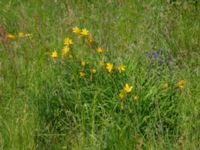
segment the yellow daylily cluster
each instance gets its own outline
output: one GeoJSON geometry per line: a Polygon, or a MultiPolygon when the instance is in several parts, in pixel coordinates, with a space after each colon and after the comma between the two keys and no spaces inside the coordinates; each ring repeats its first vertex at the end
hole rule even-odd
{"type": "Polygon", "coordinates": [[[82,35],[83,36],[88,36],[89,35],[89,31],[85,28],[81,29],[79,27],[75,26],[73,29],[73,33],[82,35]]]}
{"type": "MultiPolygon", "coordinates": [[[[98,64],[99,64],[100,67],[104,67],[105,65],[105,69],[110,73],[111,73],[115,70],[121,73],[125,71],[125,66],[122,64],[121,63],[118,67],[114,68],[114,64],[110,62],[105,62],[105,53],[103,53],[104,51],[102,47],[95,45],[94,47],[96,52],[103,55],[99,55],[102,57],[98,64]]],[[[87,28],[80,29],[78,26],[75,26],[72,30],[72,32],[80,37],[84,37],[89,44],[94,44],[94,40],[91,33],[87,30],[87,28]]],[[[64,40],[64,46],[61,52],[62,60],[66,56],[68,55],[69,58],[72,59],[74,58],[70,50],[71,45],[73,45],[73,41],[70,37],[66,37],[64,40]]],[[[54,50],[54,51],[51,52],[51,57],[54,59],[58,58],[58,52],[54,50]]],[[[86,62],[82,60],[81,61],[81,65],[84,69],[86,66],[86,62]]],[[[96,73],[96,69],[94,68],[93,67],[90,71],[92,74],[96,73]]],[[[85,76],[86,72],[83,71],[81,71],[80,75],[81,77],[85,76]],[[84,74],[82,73],[84,72],[84,74]]],[[[23,36],[22,32],[21,34],[20,32],[20,36],[23,36]]],[[[77,57],[76,57],[77,59],[79,58],[77,57]]]]}
{"type": "MultiPolygon", "coordinates": [[[[183,89],[185,87],[186,81],[184,80],[180,80],[175,84],[175,88],[176,87],[180,89],[183,89]]],[[[164,90],[165,89],[169,88],[169,83],[165,82],[163,85],[164,90]]]]}
{"type": "MultiPolygon", "coordinates": [[[[107,64],[106,62],[106,68],[109,73],[111,73],[114,69],[114,65],[112,63],[108,62],[107,64]]],[[[119,73],[121,73],[125,71],[125,66],[122,64],[118,66],[117,69],[119,73]]]]}
{"type": "Polygon", "coordinates": [[[11,39],[16,39],[18,37],[19,38],[30,37],[33,35],[31,34],[25,34],[24,32],[20,31],[20,33],[19,31],[17,35],[9,33],[6,34],[6,38],[11,39]]]}
{"type": "MultiPolygon", "coordinates": [[[[97,73],[100,69],[104,69],[107,72],[113,74],[118,72],[120,74],[126,71],[126,67],[123,63],[116,65],[107,58],[107,51],[100,46],[95,42],[93,37],[91,33],[86,28],[80,29],[79,27],[75,26],[73,29],[73,33],[79,38],[83,37],[83,42],[86,42],[90,48],[92,48],[96,59],[97,57],[97,62],[96,62],[92,65],[85,60],[82,59],[71,50],[73,50],[71,46],[73,45],[73,41],[70,37],[66,37],[64,40],[64,46],[61,52],[62,59],[66,56],[71,59],[78,61],[79,65],[81,66],[79,71],[79,75],[81,78],[84,77],[91,80],[99,73],[97,73]],[[100,55],[95,55],[97,54],[99,54],[100,55]]],[[[119,95],[119,99],[123,100],[124,99],[128,96],[132,98],[132,99],[136,101],[140,99],[141,98],[137,95],[133,94],[133,86],[129,85],[127,82],[120,91],[118,97],[119,95]]],[[[185,80],[181,80],[176,83],[176,87],[183,89],[185,85],[185,80]]],[[[54,50],[53,52],[52,50],[51,57],[55,60],[58,56],[58,51],[54,50]]],[[[166,89],[169,88],[169,84],[170,83],[167,82],[163,83],[162,88],[166,89]]],[[[23,37],[24,35],[25,34],[19,33],[19,37],[23,37]]],[[[14,38],[14,36],[9,34],[10,38],[14,38]]]]}
{"type": "Polygon", "coordinates": [[[87,28],[80,29],[79,27],[75,26],[72,30],[74,34],[75,32],[76,36],[77,34],[79,38],[82,37],[86,38],[86,40],[91,46],[94,42],[94,40],[91,33],[89,32],[87,28]]]}
{"type": "MultiPolygon", "coordinates": [[[[61,51],[61,56],[63,60],[64,58],[64,57],[68,55],[69,54],[69,59],[70,58],[73,58],[72,54],[70,54],[69,53],[70,53],[70,47],[73,43],[73,40],[70,38],[68,37],[64,39],[64,44],[63,42],[64,46],[61,51]]],[[[53,59],[58,58],[58,52],[54,50],[54,51],[51,52],[51,56],[53,59]]]]}

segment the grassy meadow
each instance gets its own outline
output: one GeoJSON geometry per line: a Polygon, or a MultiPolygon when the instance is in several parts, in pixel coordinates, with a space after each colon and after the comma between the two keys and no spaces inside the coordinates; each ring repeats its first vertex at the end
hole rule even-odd
{"type": "Polygon", "coordinates": [[[200,145],[200,9],[200,4],[198,0],[0,0],[0,150],[114,150],[200,150],[200,145]]]}

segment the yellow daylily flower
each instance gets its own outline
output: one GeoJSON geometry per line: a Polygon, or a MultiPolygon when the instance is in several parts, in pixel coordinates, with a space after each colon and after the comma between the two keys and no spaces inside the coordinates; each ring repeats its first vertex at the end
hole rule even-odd
{"type": "Polygon", "coordinates": [[[132,86],[130,86],[127,84],[125,84],[124,89],[124,90],[126,93],[130,93],[132,90],[132,86]]]}
{"type": "Polygon", "coordinates": [[[88,36],[89,35],[89,31],[85,28],[81,30],[83,31],[80,32],[80,34],[84,36],[88,36]]]}
{"type": "Polygon", "coordinates": [[[76,25],[73,29],[73,33],[79,34],[81,32],[80,27],[79,29],[76,25]]]}
{"type": "Polygon", "coordinates": [[[78,74],[80,74],[80,77],[84,77],[86,74],[86,73],[82,71],[78,74]]]}
{"type": "Polygon", "coordinates": [[[92,68],[91,71],[92,73],[96,73],[96,69],[94,68],[92,68]]]}
{"type": "Polygon", "coordinates": [[[118,65],[118,69],[119,73],[121,73],[125,71],[125,67],[122,63],[119,67],[118,65]]]}
{"type": "Polygon", "coordinates": [[[55,50],[51,53],[51,57],[55,59],[56,58],[58,57],[58,54],[56,50],[55,50]]]}
{"type": "Polygon", "coordinates": [[[26,37],[25,36],[24,32],[19,32],[18,35],[20,38],[26,37]]]}
{"type": "Polygon", "coordinates": [[[100,47],[98,47],[97,50],[98,53],[102,53],[103,51],[104,50],[100,47]]]}
{"type": "Polygon", "coordinates": [[[64,39],[64,45],[69,46],[73,44],[73,43],[72,39],[67,37],[67,38],[64,39]]]}
{"type": "Polygon", "coordinates": [[[182,89],[186,86],[185,85],[186,81],[184,80],[179,80],[178,85],[179,88],[182,89]]]}
{"type": "Polygon", "coordinates": [[[62,57],[66,56],[69,52],[69,47],[64,47],[62,50],[62,57]]]}
{"type": "Polygon", "coordinates": [[[167,82],[163,84],[163,88],[165,88],[165,89],[169,87],[169,84],[167,82]]]}
{"type": "Polygon", "coordinates": [[[111,73],[113,69],[113,64],[109,63],[106,64],[106,69],[107,69],[109,73],[111,73]]]}
{"type": "Polygon", "coordinates": [[[7,38],[11,39],[15,39],[16,37],[16,35],[8,33],[6,36],[7,38]]]}

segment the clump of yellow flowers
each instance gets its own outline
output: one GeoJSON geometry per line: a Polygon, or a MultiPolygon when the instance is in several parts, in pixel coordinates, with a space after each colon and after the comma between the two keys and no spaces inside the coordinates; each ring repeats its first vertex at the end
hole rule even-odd
{"type": "Polygon", "coordinates": [[[19,32],[17,33],[19,34],[15,34],[7,33],[6,36],[7,39],[14,39],[19,38],[30,37],[33,35],[31,34],[26,33],[25,35],[25,33],[21,31],[19,32]]]}
{"type": "MultiPolygon", "coordinates": [[[[87,44],[88,47],[92,49],[92,53],[89,53],[92,55],[93,61],[89,62],[85,59],[83,57],[81,52],[77,54],[78,53],[73,50],[74,44],[74,38],[68,37],[65,38],[63,44],[63,48],[62,48],[60,53],[59,54],[59,50],[54,50],[51,52],[51,56],[55,62],[56,61],[59,60],[59,56],[61,56],[62,60],[62,62],[71,60],[70,61],[79,65],[78,75],[82,81],[82,79],[83,79],[87,81],[94,81],[95,76],[96,76],[100,75],[102,70],[105,74],[110,74],[108,78],[108,79],[117,76],[123,77],[123,80],[119,79],[120,85],[122,84],[123,86],[120,91],[119,90],[118,96],[120,100],[123,100],[128,97],[135,101],[142,99],[138,96],[139,95],[135,93],[136,91],[133,92],[133,86],[127,83],[122,82],[126,79],[126,75],[124,72],[126,71],[126,67],[123,63],[117,64],[116,64],[109,59],[107,55],[108,51],[98,44],[93,37],[92,33],[86,28],[80,28],[76,25],[72,30],[73,34],[79,39],[83,39],[81,44],[87,44]]],[[[177,88],[182,89],[185,87],[185,80],[180,80],[175,84],[177,88]]],[[[170,91],[166,89],[171,89],[169,82],[163,82],[162,86],[163,91],[167,92],[170,91]]],[[[26,36],[27,35],[22,32],[18,32],[18,37],[22,37],[21,38],[26,36]]],[[[16,37],[16,35],[10,34],[6,36],[11,39],[17,38],[16,37]]]]}

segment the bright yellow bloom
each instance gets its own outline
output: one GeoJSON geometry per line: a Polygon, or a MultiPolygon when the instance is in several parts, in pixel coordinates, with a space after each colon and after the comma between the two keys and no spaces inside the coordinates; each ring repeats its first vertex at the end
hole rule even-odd
{"type": "Polygon", "coordinates": [[[133,95],[133,100],[138,100],[139,98],[139,96],[135,95],[134,97],[133,95]]]}
{"type": "Polygon", "coordinates": [[[73,44],[73,42],[71,38],[65,38],[64,41],[64,45],[69,46],[73,44]]]}
{"type": "Polygon", "coordinates": [[[106,70],[107,68],[108,72],[112,72],[113,68],[113,64],[109,63],[106,64],[106,70]]]}
{"type": "Polygon", "coordinates": [[[98,47],[97,50],[98,53],[102,53],[103,51],[104,50],[100,47],[98,47]]]}
{"type": "Polygon", "coordinates": [[[121,73],[125,71],[125,67],[122,63],[119,67],[118,65],[118,69],[119,73],[121,73]]]}
{"type": "Polygon", "coordinates": [[[79,29],[76,25],[73,29],[73,33],[76,33],[77,34],[81,32],[80,27],[79,29]]]}
{"type": "Polygon", "coordinates": [[[89,31],[85,28],[81,30],[83,31],[80,32],[80,34],[84,36],[88,36],[89,35],[89,31]]]}
{"type": "Polygon", "coordinates": [[[127,84],[125,84],[124,89],[124,90],[126,93],[130,93],[132,90],[132,86],[130,86],[127,84]]]}
{"type": "Polygon", "coordinates": [[[11,39],[15,39],[16,37],[16,35],[8,33],[6,36],[7,38],[11,39]]]}
{"type": "Polygon", "coordinates": [[[168,88],[169,86],[167,82],[163,84],[163,88],[168,88]]]}
{"type": "Polygon", "coordinates": [[[122,100],[126,97],[125,96],[124,92],[120,92],[119,95],[120,100],[122,100]]]}
{"type": "Polygon", "coordinates": [[[55,59],[56,58],[58,57],[58,54],[56,50],[55,50],[51,53],[51,57],[55,59]]]}
{"type": "Polygon", "coordinates": [[[18,35],[20,38],[26,37],[25,36],[24,32],[19,32],[18,35]]]}
{"type": "Polygon", "coordinates": [[[91,71],[92,73],[96,73],[96,69],[94,68],[92,68],[91,71]]]}
{"type": "Polygon", "coordinates": [[[80,74],[80,77],[84,77],[86,74],[86,73],[82,71],[78,74],[80,74]]]}
{"type": "Polygon", "coordinates": [[[68,54],[69,52],[69,46],[68,48],[67,46],[63,48],[62,51],[62,58],[68,54]]]}
{"type": "Polygon", "coordinates": [[[183,89],[185,85],[185,80],[180,80],[178,83],[178,87],[181,89],[183,89]]]}

